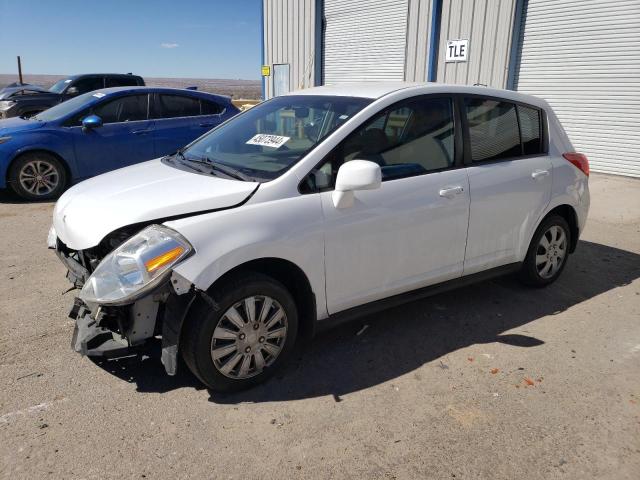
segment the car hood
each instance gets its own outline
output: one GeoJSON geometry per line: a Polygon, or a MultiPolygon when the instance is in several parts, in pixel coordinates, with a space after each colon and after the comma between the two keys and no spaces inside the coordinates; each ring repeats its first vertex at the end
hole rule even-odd
{"type": "Polygon", "coordinates": [[[0,136],[4,136],[12,134],[36,129],[41,128],[45,125],[45,122],[34,120],[27,120],[17,117],[12,118],[0,120],[0,136]]]}
{"type": "Polygon", "coordinates": [[[237,206],[247,200],[258,187],[258,183],[233,180],[177,169],[157,159],[110,172],[79,183],[60,197],[54,209],[53,222],[58,238],[70,248],[77,250],[85,249],[95,246],[108,234],[118,229],[129,225],[157,220],[161,221],[171,217],[200,213],[237,206]]]}

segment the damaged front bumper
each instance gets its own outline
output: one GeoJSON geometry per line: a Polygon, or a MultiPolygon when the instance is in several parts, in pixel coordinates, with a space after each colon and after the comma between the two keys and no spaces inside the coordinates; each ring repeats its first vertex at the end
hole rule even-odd
{"type": "Polygon", "coordinates": [[[190,308],[198,293],[189,282],[173,272],[169,280],[148,295],[129,305],[115,306],[89,306],[79,298],[75,298],[69,317],[76,321],[71,344],[73,350],[83,355],[111,358],[116,358],[130,355],[136,352],[137,348],[158,335],[162,336],[162,353],[161,360],[168,375],[175,375],[177,368],[177,359],[180,331],[190,308]]]}
{"type": "MultiPolygon", "coordinates": [[[[183,323],[195,298],[206,294],[196,289],[191,282],[172,270],[168,270],[165,275],[158,277],[155,284],[137,296],[132,295],[128,303],[102,305],[76,298],[69,315],[76,323],[72,340],[72,348],[81,355],[113,358],[130,355],[149,340],[160,335],[162,339],[162,362],[168,374],[176,374],[179,339],[183,323]]],[[[129,237],[131,232],[123,232],[120,236],[87,250],[75,250],[67,247],[57,236],[53,226],[49,233],[47,243],[67,268],[67,278],[75,288],[82,289],[105,256],[129,237]]]]}

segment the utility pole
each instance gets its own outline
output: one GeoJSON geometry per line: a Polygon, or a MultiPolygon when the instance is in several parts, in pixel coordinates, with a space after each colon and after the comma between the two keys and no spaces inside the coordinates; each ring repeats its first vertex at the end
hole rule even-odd
{"type": "Polygon", "coordinates": [[[17,56],[18,71],[19,77],[19,82],[22,86],[23,82],[22,69],[21,64],[21,60],[20,56],[17,56]]]}

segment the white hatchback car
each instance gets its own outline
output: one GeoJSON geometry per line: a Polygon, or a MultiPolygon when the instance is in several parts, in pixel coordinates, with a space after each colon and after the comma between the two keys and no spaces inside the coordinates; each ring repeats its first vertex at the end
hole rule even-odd
{"type": "Polygon", "coordinates": [[[394,83],[312,88],[269,100],[231,119],[173,155],[114,171],[78,184],[63,195],[56,206],[48,242],[68,268],[68,279],[81,290],[70,315],[76,322],[72,348],[85,355],[119,356],[159,334],[162,338],[162,361],[169,375],[176,372],[178,353],[201,381],[216,391],[231,391],[260,383],[283,364],[299,339],[311,337],[318,327],[500,274],[516,271],[525,283],[542,287],[559,278],[585,224],[589,203],[587,158],[574,150],[556,116],[545,101],[518,93],[479,87],[394,83]]]}

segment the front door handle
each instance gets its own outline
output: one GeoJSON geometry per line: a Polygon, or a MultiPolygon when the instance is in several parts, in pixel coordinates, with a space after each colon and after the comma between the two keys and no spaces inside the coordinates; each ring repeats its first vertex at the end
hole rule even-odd
{"type": "Polygon", "coordinates": [[[213,126],[215,125],[212,123],[202,123],[198,125],[201,127],[206,128],[214,127],[213,126]]]}
{"type": "Polygon", "coordinates": [[[444,187],[439,190],[439,196],[448,198],[452,198],[456,195],[463,193],[464,190],[462,186],[454,186],[450,187],[444,187]]]}
{"type": "Polygon", "coordinates": [[[533,179],[537,180],[540,179],[547,177],[550,173],[548,170],[535,170],[531,175],[533,179]]]}
{"type": "Polygon", "coordinates": [[[142,130],[136,130],[132,132],[133,134],[138,135],[144,135],[151,132],[151,129],[146,129],[142,130]]]}

